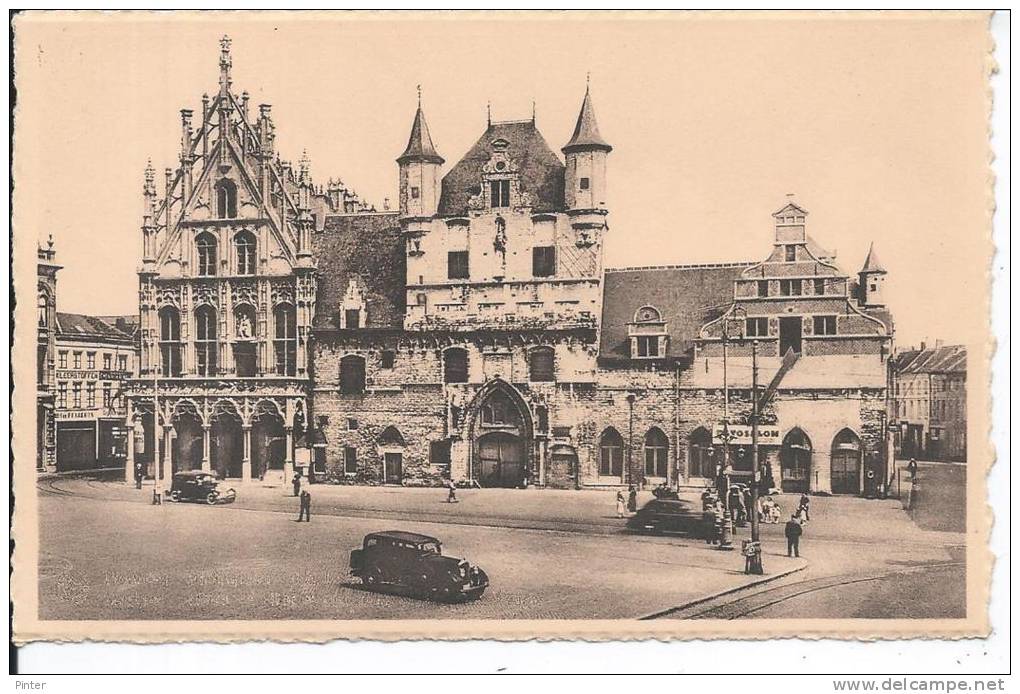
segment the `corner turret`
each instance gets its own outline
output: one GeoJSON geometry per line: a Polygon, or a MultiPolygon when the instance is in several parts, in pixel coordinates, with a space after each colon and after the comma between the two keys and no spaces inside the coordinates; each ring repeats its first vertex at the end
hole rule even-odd
{"type": "Polygon", "coordinates": [[[860,298],[861,304],[866,307],[880,307],[885,305],[883,293],[885,279],[887,271],[879,260],[872,243],[863,266],[859,272],[860,298]]]}

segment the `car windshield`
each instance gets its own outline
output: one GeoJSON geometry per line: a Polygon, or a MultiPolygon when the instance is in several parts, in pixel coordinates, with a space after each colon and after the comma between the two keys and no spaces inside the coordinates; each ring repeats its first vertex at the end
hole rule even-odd
{"type": "Polygon", "coordinates": [[[425,553],[432,554],[440,554],[440,548],[438,543],[434,542],[425,542],[420,545],[420,550],[425,553]]]}

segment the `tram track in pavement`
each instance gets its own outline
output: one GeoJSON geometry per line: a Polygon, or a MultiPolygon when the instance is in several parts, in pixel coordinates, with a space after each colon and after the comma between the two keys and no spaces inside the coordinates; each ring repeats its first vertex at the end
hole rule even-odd
{"type": "Polygon", "coordinates": [[[645,616],[641,620],[662,619],[707,619],[734,620],[750,616],[769,608],[809,594],[853,585],[879,581],[939,569],[965,567],[965,562],[956,561],[927,564],[910,568],[856,576],[831,576],[806,579],[780,585],[760,586],[749,586],[726,594],[645,616]]]}

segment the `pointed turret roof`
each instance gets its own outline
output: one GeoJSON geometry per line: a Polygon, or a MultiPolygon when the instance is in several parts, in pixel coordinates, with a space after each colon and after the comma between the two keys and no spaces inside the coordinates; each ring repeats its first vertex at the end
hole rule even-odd
{"type": "Polygon", "coordinates": [[[599,132],[590,94],[590,88],[587,87],[571,140],[561,149],[565,153],[589,150],[601,150],[609,152],[613,149],[602,137],[599,132]]]}
{"type": "Polygon", "coordinates": [[[882,264],[874,250],[874,243],[872,242],[869,248],[869,251],[864,264],[860,272],[863,273],[887,273],[887,271],[882,264]]]}
{"type": "Polygon", "coordinates": [[[420,102],[415,116],[407,145],[404,151],[396,161],[401,164],[416,161],[429,162],[441,165],[446,161],[438,153],[434,147],[420,102]]]}

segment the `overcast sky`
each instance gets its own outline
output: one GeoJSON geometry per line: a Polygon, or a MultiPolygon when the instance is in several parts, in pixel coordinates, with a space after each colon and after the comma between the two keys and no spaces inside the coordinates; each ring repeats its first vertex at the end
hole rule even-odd
{"type": "Polygon", "coordinates": [[[396,199],[397,157],[406,143],[420,83],[431,134],[448,170],[484,130],[488,100],[494,121],[528,118],[536,101],[538,126],[555,152],[569,139],[589,74],[601,134],[615,147],[609,159],[610,232],[605,249],[608,267],[755,260],[767,255],[772,239],[770,214],[786,202],[788,193],[810,212],[808,232],[850,273],[858,272],[871,241],[889,272],[887,298],[896,320],[899,346],[937,338],[974,344],[987,334],[985,296],[988,257],[985,22],[962,14],[924,21],[920,15],[885,21],[864,17],[685,15],[580,20],[580,15],[459,19],[435,14],[412,21],[395,15],[206,15],[196,21],[163,13],[77,18],[50,14],[17,24],[16,233],[30,244],[53,233],[61,265],[57,305],[61,311],[103,314],[136,313],[143,170],[149,156],[159,172],[178,158],[181,108],[199,109],[201,93],[217,91],[219,39],[226,32],[232,39],[234,90],[250,92],[252,104],[272,103],[280,154],[295,161],[307,149],[317,183],[338,176],[376,206],[396,199]]]}

